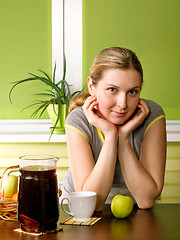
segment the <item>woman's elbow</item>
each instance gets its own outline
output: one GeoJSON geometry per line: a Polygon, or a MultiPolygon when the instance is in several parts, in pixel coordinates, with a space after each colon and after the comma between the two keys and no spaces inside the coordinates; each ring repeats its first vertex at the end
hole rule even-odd
{"type": "Polygon", "coordinates": [[[136,200],[137,204],[140,209],[148,209],[152,208],[155,203],[157,199],[161,194],[162,188],[158,189],[157,188],[156,192],[155,192],[152,194],[151,195],[147,193],[148,194],[144,194],[140,196],[142,197],[139,196],[138,200],[137,198],[136,200]]]}
{"type": "Polygon", "coordinates": [[[155,203],[155,199],[147,199],[145,200],[145,199],[138,202],[137,203],[138,207],[141,209],[148,209],[152,208],[155,203]]]}

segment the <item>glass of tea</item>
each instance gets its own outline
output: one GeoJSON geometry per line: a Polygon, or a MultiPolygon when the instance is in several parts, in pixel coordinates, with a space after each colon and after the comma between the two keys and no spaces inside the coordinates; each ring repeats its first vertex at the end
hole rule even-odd
{"type": "Polygon", "coordinates": [[[33,155],[29,156],[24,156],[20,157],[19,166],[19,170],[20,174],[19,177],[18,200],[18,209],[17,213],[20,226],[23,231],[30,232],[43,232],[55,230],[57,226],[57,222],[59,218],[59,206],[58,187],[58,183],[57,178],[56,169],[58,158],[54,156],[48,155],[33,155]]]}

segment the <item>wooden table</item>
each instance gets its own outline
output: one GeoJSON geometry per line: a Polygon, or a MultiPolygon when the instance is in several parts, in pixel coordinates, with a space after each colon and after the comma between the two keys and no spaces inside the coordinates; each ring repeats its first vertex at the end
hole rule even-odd
{"type": "Polygon", "coordinates": [[[180,239],[180,204],[157,204],[150,210],[142,210],[135,208],[132,213],[128,218],[124,219],[118,219],[114,218],[110,210],[110,205],[105,206],[104,211],[95,215],[103,218],[93,226],[83,226],[59,225],[59,222],[62,221],[69,216],[62,211],[60,213],[60,219],[58,223],[58,227],[62,227],[64,231],[56,233],[45,235],[37,237],[31,236],[21,233],[17,233],[13,231],[15,229],[19,227],[19,223],[15,222],[0,220],[0,239],[5,240],[32,240],[30,239],[39,240],[96,240],[112,240],[119,240],[117,239],[126,240],[171,240],[180,239]]]}

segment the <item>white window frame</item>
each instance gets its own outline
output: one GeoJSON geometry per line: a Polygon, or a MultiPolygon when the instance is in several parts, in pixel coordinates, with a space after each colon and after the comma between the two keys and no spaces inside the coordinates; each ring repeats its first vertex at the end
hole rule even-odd
{"type": "Polygon", "coordinates": [[[66,80],[72,85],[71,90],[74,91],[82,89],[82,0],[52,0],[52,71],[56,62],[56,81],[62,80],[63,72],[63,56],[65,53],[66,61],[66,80]]]}

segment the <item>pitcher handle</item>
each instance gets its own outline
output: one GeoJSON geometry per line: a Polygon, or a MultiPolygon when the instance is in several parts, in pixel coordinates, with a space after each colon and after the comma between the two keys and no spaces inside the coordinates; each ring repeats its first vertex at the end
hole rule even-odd
{"type": "Polygon", "coordinates": [[[68,207],[69,205],[69,199],[67,198],[63,198],[61,201],[61,207],[64,212],[68,213],[68,214],[73,216],[73,214],[65,209],[63,205],[64,200],[67,200],[68,202],[68,207]]]}
{"type": "Polygon", "coordinates": [[[2,175],[2,192],[1,199],[4,200],[5,198],[5,187],[7,179],[10,173],[14,172],[19,171],[19,165],[14,165],[16,166],[11,166],[5,169],[2,175]]]}

